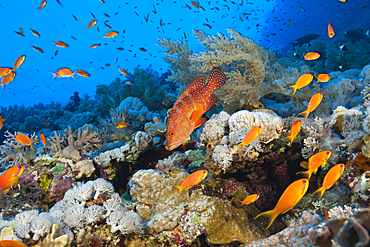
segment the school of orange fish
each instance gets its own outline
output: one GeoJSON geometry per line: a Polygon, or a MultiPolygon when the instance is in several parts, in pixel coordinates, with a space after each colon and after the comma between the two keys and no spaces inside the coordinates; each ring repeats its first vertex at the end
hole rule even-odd
{"type": "MultiPolygon", "coordinates": [[[[166,140],[166,149],[171,150],[175,149],[186,141],[194,130],[203,124],[206,119],[201,117],[205,112],[212,107],[217,100],[217,96],[213,92],[223,86],[226,82],[226,76],[219,68],[215,67],[210,74],[208,80],[203,76],[196,77],[179,97],[170,112],[167,123],[166,140]]],[[[288,186],[279,199],[274,209],[258,214],[255,219],[261,216],[267,217],[269,223],[266,229],[268,229],[279,214],[285,213],[293,208],[301,199],[307,191],[311,175],[316,173],[319,167],[324,167],[331,154],[330,150],[325,150],[312,155],[307,162],[302,162],[300,165],[308,170],[297,173],[304,174],[307,178],[295,181],[288,186]]],[[[0,194],[5,194],[9,191],[10,187],[18,185],[18,179],[21,175],[24,168],[21,164],[10,168],[1,174],[0,179],[0,194]]],[[[332,187],[342,174],[345,168],[344,164],[337,164],[328,171],[323,181],[322,187],[315,191],[314,194],[318,193],[321,199],[325,191],[332,187]]],[[[182,191],[189,189],[203,181],[207,176],[208,172],[205,170],[200,170],[189,175],[179,186],[173,185],[178,189],[180,197],[182,191]]],[[[16,76],[16,72],[25,60],[26,56],[23,55],[16,59],[13,68],[8,67],[0,68],[0,78],[3,77],[1,83],[2,87],[10,83],[16,76]]],[[[244,140],[238,145],[239,150],[243,150],[245,146],[249,144],[258,137],[262,130],[262,126],[255,126],[246,134],[244,140]]],[[[300,114],[304,115],[306,120],[309,114],[315,110],[320,103],[323,97],[322,93],[317,93],[312,96],[309,102],[306,110],[300,114]]],[[[90,76],[86,71],[80,70],[73,72],[67,68],[61,68],[56,71],[53,78],[58,77],[74,77],[75,73],[81,76],[88,77],[90,76]]],[[[294,95],[298,89],[300,89],[308,85],[312,82],[314,74],[303,74],[292,87],[294,95]]],[[[297,120],[292,126],[289,134],[286,138],[290,141],[288,145],[292,144],[299,132],[301,127],[301,120],[297,120]]],[[[14,137],[20,144],[28,146],[33,150],[33,142],[29,137],[23,134],[18,134],[14,137]]],[[[240,201],[242,205],[247,205],[254,202],[259,199],[259,194],[253,194],[240,201]]],[[[27,246],[18,241],[2,240],[0,246],[27,246]]],[[[305,60],[315,60],[319,58],[320,54],[316,52],[310,52],[303,55],[305,60]]],[[[124,115],[122,115],[123,121],[117,124],[115,128],[124,128],[131,125],[126,120],[124,115]]],[[[331,77],[326,74],[321,74],[316,77],[319,82],[327,82],[331,77]]],[[[334,29],[330,23],[328,25],[328,37],[331,38],[335,35],[334,29]]],[[[113,38],[119,33],[115,31],[109,31],[103,38],[113,38]]],[[[44,146],[45,154],[47,151],[47,143],[44,135],[40,133],[40,138],[44,146]]],[[[68,48],[67,44],[61,41],[58,41],[53,44],[62,48],[68,48]]],[[[96,25],[97,20],[93,19],[86,28],[89,29],[96,25]]],[[[203,9],[196,1],[189,1],[194,7],[203,9]]],[[[47,2],[43,0],[38,8],[40,10],[46,6],[47,2]]],[[[4,120],[0,115],[0,130],[3,126],[4,120]]],[[[125,69],[120,69],[121,74],[129,75],[125,69]]],[[[39,52],[43,52],[41,48],[37,47],[32,47],[39,52]]],[[[32,33],[39,37],[39,33],[31,29],[32,33]]],[[[96,48],[100,44],[94,44],[88,48],[96,48]]],[[[22,28],[17,34],[24,36],[22,28]]],[[[143,116],[138,116],[140,121],[144,120],[143,116]]],[[[146,51],[144,47],[139,49],[146,51]]],[[[347,0],[340,0],[338,1],[344,2],[347,0]]],[[[108,28],[110,27],[105,23],[108,28]]]]}

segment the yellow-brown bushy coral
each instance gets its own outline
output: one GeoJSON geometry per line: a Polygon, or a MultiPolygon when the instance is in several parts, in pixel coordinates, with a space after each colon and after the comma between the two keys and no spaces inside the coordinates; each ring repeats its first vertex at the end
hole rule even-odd
{"type": "Polygon", "coordinates": [[[246,103],[258,103],[259,99],[268,94],[274,92],[291,95],[291,90],[287,89],[295,83],[296,79],[303,73],[308,71],[308,67],[301,64],[292,65],[288,62],[285,64],[277,61],[274,53],[268,51],[248,38],[244,37],[239,33],[231,29],[227,29],[230,37],[220,33],[216,36],[206,35],[203,31],[195,30],[194,35],[198,38],[198,42],[205,47],[205,51],[196,54],[192,54],[186,43],[180,41],[174,42],[162,38],[158,44],[169,49],[165,61],[171,64],[172,76],[168,78],[170,81],[188,83],[194,78],[199,75],[207,75],[215,66],[220,67],[227,77],[227,84],[217,91],[216,94],[223,105],[228,107],[224,109],[232,113],[246,103]],[[184,48],[182,51],[180,47],[184,48]]]}

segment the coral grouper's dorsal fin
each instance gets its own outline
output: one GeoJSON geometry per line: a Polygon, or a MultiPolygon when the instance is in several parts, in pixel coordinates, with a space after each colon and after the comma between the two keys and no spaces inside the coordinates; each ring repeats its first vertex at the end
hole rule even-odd
{"type": "Polygon", "coordinates": [[[217,67],[214,67],[212,70],[208,79],[207,88],[213,92],[214,91],[222,87],[226,82],[226,78],[225,74],[217,67]]]}
{"type": "Polygon", "coordinates": [[[205,108],[204,112],[205,112],[211,108],[215,103],[217,100],[217,96],[214,94],[212,94],[205,102],[205,108]]]}
{"type": "Polygon", "coordinates": [[[206,83],[206,78],[203,76],[199,76],[192,80],[192,81],[187,87],[184,91],[176,101],[174,105],[174,107],[177,107],[177,105],[183,98],[192,93],[196,91],[200,91],[204,86],[206,83]]]}

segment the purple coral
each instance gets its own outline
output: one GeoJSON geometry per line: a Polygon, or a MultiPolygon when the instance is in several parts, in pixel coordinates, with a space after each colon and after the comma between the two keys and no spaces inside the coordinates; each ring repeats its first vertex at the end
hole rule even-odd
{"type": "Polygon", "coordinates": [[[49,196],[49,200],[52,204],[53,203],[57,202],[63,199],[64,195],[68,190],[72,188],[72,185],[75,181],[75,179],[72,172],[70,168],[68,167],[62,172],[57,175],[52,181],[50,185],[51,189],[51,191],[49,196]]]}

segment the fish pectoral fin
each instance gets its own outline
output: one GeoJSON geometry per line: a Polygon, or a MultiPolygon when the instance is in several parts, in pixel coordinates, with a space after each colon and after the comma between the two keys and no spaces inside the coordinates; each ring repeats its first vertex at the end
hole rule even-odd
{"type": "Polygon", "coordinates": [[[204,106],[203,104],[201,105],[194,110],[190,118],[190,122],[195,125],[195,123],[196,123],[200,120],[202,115],[203,115],[204,111],[204,106]]]}
{"type": "Polygon", "coordinates": [[[205,122],[206,118],[200,118],[199,120],[195,122],[194,126],[194,130],[195,129],[199,127],[205,122]]]}

